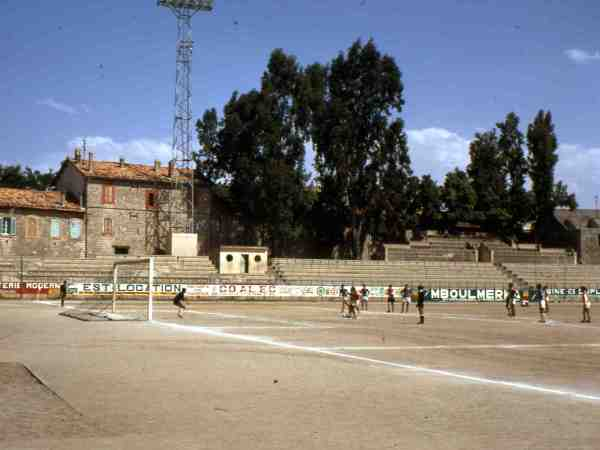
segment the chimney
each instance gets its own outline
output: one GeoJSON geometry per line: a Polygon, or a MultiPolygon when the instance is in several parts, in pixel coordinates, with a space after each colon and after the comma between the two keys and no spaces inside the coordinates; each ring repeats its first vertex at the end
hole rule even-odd
{"type": "Polygon", "coordinates": [[[154,163],[154,170],[156,173],[160,173],[161,165],[161,164],[160,160],[155,160],[154,163]]]}
{"type": "Polygon", "coordinates": [[[175,174],[175,162],[176,161],[173,160],[169,161],[168,170],[168,175],[171,179],[175,174]]]}
{"type": "Polygon", "coordinates": [[[123,168],[125,165],[125,159],[122,157],[120,157],[119,160],[119,167],[123,168]]]}
{"type": "Polygon", "coordinates": [[[94,154],[93,152],[89,152],[88,155],[88,170],[92,171],[92,167],[94,158],[94,154]]]}
{"type": "Polygon", "coordinates": [[[59,191],[59,198],[60,206],[63,207],[65,206],[66,197],[65,192],[59,191]]]}
{"type": "Polygon", "coordinates": [[[77,162],[81,161],[81,149],[80,149],[76,147],[74,150],[74,161],[77,162]]]}

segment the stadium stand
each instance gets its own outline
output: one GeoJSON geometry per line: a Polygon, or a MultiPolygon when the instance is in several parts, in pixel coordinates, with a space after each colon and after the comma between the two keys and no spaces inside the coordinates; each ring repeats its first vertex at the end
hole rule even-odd
{"type": "Polygon", "coordinates": [[[538,283],[553,288],[577,288],[581,286],[596,287],[600,281],[600,266],[596,265],[552,264],[534,264],[512,263],[503,263],[502,266],[508,273],[513,275],[530,287],[534,286],[538,283]]]}
{"type": "Polygon", "coordinates": [[[450,239],[441,239],[438,241],[414,241],[406,245],[392,244],[386,244],[386,260],[391,261],[444,261],[467,262],[476,262],[476,250],[467,248],[465,241],[450,239]]]}
{"type": "MultiPolygon", "coordinates": [[[[125,260],[135,260],[135,257],[101,257],[88,259],[44,258],[25,257],[23,261],[22,281],[31,281],[61,282],[66,279],[72,282],[77,281],[107,281],[112,280],[112,268],[115,261],[125,260]]],[[[165,282],[171,280],[205,282],[216,276],[217,272],[214,266],[208,257],[183,257],[159,256],[155,258],[155,282],[165,282]]],[[[136,279],[147,280],[147,269],[137,266],[124,266],[119,269],[122,277],[125,279],[138,280],[136,279]]],[[[17,257],[15,264],[20,264],[17,257]]]]}
{"type": "Polygon", "coordinates": [[[468,287],[473,288],[479,287],[484,288],[505,287],[511,279],[498,268],[492,264],[479,264],[468,262],[427,261],[408,261],[396,262],[374,261],[308,259],[272,258],[272,269],[278,274],[280,282],[290,284],[310,285],[315,284],[356,284],[365,283],[373,285],[382,285],[393,284],[397,286],[406,283],[412,286],[420,284],[430,287],[464,288],[468,287]]]}

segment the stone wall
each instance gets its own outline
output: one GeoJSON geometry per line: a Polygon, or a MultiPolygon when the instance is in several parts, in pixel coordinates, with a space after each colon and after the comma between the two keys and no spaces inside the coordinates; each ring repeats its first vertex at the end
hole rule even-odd
{"type": "Polygon", "coordinates": [[[74,201],[79,202],[81,206],[85,206],[85,198],[83,198],[85,191],[85,179],[79,171],[71,164],[66,164],[56,183],[56,189],[67,194],[67,198],[70,198],[74,201]]]}
{"type": "MultiPolygon", "coordinates": [[[[99,180],[89,179],[87,185],[87,207],[88,257],[114,255],[118,248],[127,249],[129,255],[143,255],[163,253],[167,247],[170,224],[166,222],[166,208],[169,202],[176,202],[178,193],[171,190],[168,185],[161,185],[157,191],[157,185],[150,183],[123,181],[99,180]],[[103,190],[112,187],[114,198],[112,203],[104,203],[103,198],[103,190]],[[154,194],[156,205],[163,203],[161,207],[148,205],[148,198],[150,194],[154,194]],[[110,219],[112,223],[112,230],[105,229],[106,219],[110,219]]],[[[174,215],[176,223],[183,223],[183,215],[174,215]]]]}
{"type": "Polygon", "coordinates": [[[577,249],[579,256],[579,262],[582,264],[600,264],[600,228],[582,228],[577,232],[578,236],[577,241],[578,242],[577,249]]]}
{"type": "Polygon", "coordinates": [[[83,213],[72,213],[57,211],[5,209],[0,210],[0,216],[10,216],[16,218],[16,236],[0,235],[0,257],[19,256],[68,257],[79,258],[84,256],[85,234],[84,217],[83,213]],[[72,238],[70,234],[70,225],[73,220],[80,222],[80,238],[72,238]],[[59,222],[59,237],[51,237],[51,224],[53,219],[59,222]]]}

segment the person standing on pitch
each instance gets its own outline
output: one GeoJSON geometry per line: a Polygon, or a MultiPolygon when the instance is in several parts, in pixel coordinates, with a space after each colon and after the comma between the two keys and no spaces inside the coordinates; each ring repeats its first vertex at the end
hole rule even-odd
{"type": "Polygon", "coordinates": [[[368,311],[368,304],[369,296],[370,292],[364,283],[363,283],[362,287],[360,291],[361,297],[361,304],[362,308],[364,311],[368,311]]]}
{"type": "Polygon", "coordinates": [[[67,287],[68,285],[67,280],[64,280],[60,287],[60,298],[61,308],[64,308],[66,296],[67,296],[67,287]]]}
{"type": "Polygon", "coordinates": [[[424,324],[424,303],[427,292],[423,286],[419,284],[418,289],[417,308],[418,308],[420,319],[418,323],[419,324],[424,324]]]}
{"type": "Polygon", "coordinates": [[[395,301],[394,290],[391,284],[390,284],[386,292],[387,294],[387,311],[388,313],[392,312],[393,314],[394,310],[394,305],[395,301]]]}
{"type": "Polygon", "coordinates": [[[351,285],[351,288],[349,302],[348,307],[349,305],[349,311],[350,315],[353,319],[357,319],[358,307],[359,295],[355,287],[351,285]]]}
{"type": "Polygon", "coordinates": [[[581,294],[583,309],[583,318],[581,322],[584,323],[590,323],[591,321],[591,302],[588,295],[588,291],[586,287],[584,286],[582,287],[581,288],[581,294]]]}
{"type": "Polygon", "coordinates": [[[183,312],[185,311],[186,307],[185,302],[184,304],[186,289],[184,288],[174,297],[173,304],[179,308],[178,311],[178,317],[183,318],[183,312]]]}
{"type": "Polygon", "coordinates": [[[516,291],[514,287],[513,288],[513,283],[509,283],[508,288],[508,293],[506,299],[506,307],[508,312],[508,316],[511,317],[516,317],[515,305],[516,301],[516,291]]]}
{"type": "Polygon", "coordinates": [[[342,302],[340,314],[343,316],[344,314],[345,309],[347,301],[348,292],[345,288],[343,284],[342,284],[340,288],[340,296],[342,300],[342,302]]]}
{"type": "Polygon", "coordinates": [[[550,296],[548,287],[547,285],[543,287],[544,298],[545,302],[545,314],[548,314],[549,312],[549,304],[551,299],[550,296]]]}
{"type": "Polygon", "coordinates": [[[545,293],[542,289],[542,285],[538,283],[536,287],[535,296],[535,298],[538,302],[539,306],[540,318],[540,322],[542,323],[546,323],[546,300],[545,293]]]}
{"type": "Polygon", "coordinates": [[[408,285],[409,284],[405,284],[402,293],[403,294],[402,313],[406,312],[407,314],[409,311],[409,307],[411,303],[411,290],[408,285]]]}

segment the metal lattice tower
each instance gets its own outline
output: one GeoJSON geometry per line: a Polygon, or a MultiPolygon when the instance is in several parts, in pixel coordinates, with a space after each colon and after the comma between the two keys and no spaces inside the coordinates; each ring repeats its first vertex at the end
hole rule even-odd
{"type": "MultiPolygon", "coordinates": [[[[159,0],[158,5],[170,9],[176,17],[178,33],[176,51],[175,115],[173,129],[172,156],[178,174],[175,178],[175,189],[185,201],[179,203],[175,202],[169,205],[170,215],[177,214],[185,217],[185,225],[183,231],[191,233],[196,232],[195,225],[194,196],[194,172],[192,146],[193,139],[191,97],[191,76],[193,43],[192,36],[192,17],[199,11],[211,11],[213,6],[213,0],[159,0]],[[188,174],[182,177],[181,174],[188,174]]],[[[171,228],[181,228],[173,224],[177,222],[170,217],[171,228]]]]}

